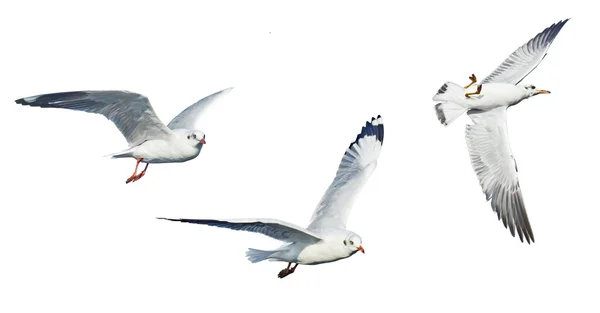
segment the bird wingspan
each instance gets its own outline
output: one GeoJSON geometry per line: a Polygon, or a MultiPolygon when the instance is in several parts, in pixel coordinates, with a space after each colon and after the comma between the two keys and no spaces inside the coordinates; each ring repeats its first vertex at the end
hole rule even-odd
{"type": "Polygon", "coordinates": [[[157,219],[162,219],[172,221],[176,221],[186,223],[192,223],[231,229],[234,230],[245,231],[259,233],[277,240],[285,242],[293,242],[314,243],[320,241],[320,237],[313,233],[296,225],[279,220],[273,219],[235,219],[223,220],[201,219],[173,219],[160,217],[157,219]]]}
{"type": "Polygon", "coordinates": [[[356,140],[349,145],[342,159],[335,177],[333,181],[323,196],[313,214],[310,224],[307,229],[312,230],[327,228],[336,228],[345,229],[348,217],[355,199],[375,169],[382,145],[384,134],[384,128],[381,116],[374,118],[363,127],[361,133],[357,135],[356,140]]]}
{"type": "Polygon", "coordinates": [[[513,52],[509,57],[488,76],[480,84],[495,82],[517,84],[521,81],[540,64],[546,55],[553,41],[569,19],[566,19],[550,26],[513,52]]]}
{"type": "Polygon", "coordinates": [[[168,138],[172,133],[160,120],[154,111],[148,99],[144,96],[139,94],[126,91],[118,91],[110,90],[108,91],[80,91],[46,94],[23,98],[14,101],[19,104],[44,108],[60,108],[87,112],[92,113],[101,114],[114,123],[126,139],[130,147],[135,146],[146,140],[168,138]]]}
{"type": "Polygon", "coordinates": [[[510,229],[511,234],[515,237],[515,229],[517,230],[520,240],[523,241],[523,236],[529,242],[535,239],[527,215],[517,175],[517,167],[510,147],[506,123],[506,108],[501,107],[488,111],[470,110],[468,114],[475,124],[466,126],[466,140],[472,164],[487,200],[491,200],[492,209],[497,213],[498,219],[502,219],[504,226],[510,229]]]}
{"type": "Polygon", "coordinates": [[[234,88],[231,87],[212,94],[202,99],[186,108],[169,122],[168,127],[173,130],[176,129],[185,129],[189,130],[196,129],[196,125],[200,122],[198,121],[207,108],[225,95],[234,88]]]}

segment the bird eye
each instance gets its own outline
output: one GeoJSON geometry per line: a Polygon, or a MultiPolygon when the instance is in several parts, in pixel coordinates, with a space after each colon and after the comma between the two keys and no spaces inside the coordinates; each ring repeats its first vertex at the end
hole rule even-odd
{"type": "Polygon", "coordinates": [[[190,136],[188,134],[187,139],[190,139],[190,136]]]}
{"type": "Polygon", "coordinates": [[[349,244],[354,245],[354,242],[352,241],[349,242],[351,243],[349,244]]]}
{"type": "Polygon", "coordinates": [[[196,139],[196,134],[194,134],[193,133],[192,138],[196,139]]]}
{"type": "Polygon", "coordinates": [[[531,89],[535,89],[537,88],[533,85],[531,85],[531,89]]]}
{"type": "Polygon", "coordinates": [[[348,245],[347,244],[346,240],[343,241],[344,245],[348,245]]]}

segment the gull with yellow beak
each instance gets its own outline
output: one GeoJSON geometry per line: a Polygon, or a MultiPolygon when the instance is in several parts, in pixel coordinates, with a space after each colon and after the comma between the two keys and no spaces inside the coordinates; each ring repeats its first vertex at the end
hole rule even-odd
{"type": "Polygon", "coordinates": [[[514,238],[516,230],[522,243],[524,237],[529,243],[535,239],[527,215],[517,175],[518,169],[509,144],[507,126],[507,109],[533,96],[541,94],[550,94],[548,90],[539,89],[532,85],[518,85],[522,80],[537,67],[544,58],[553,41],[568,20],[566,19],[550,26],[513,52],[507,59],[479,84],[474,74],[470,77],[471,83],[464,87],[448,81],[438,91],[432,100],[441,102],[435,105],[436,114],[441,123],[447,126],[466,111],[474,124],[466,125],[466,138],[471,161],[487,200],[491,200],[492,209],[497,213],[498,219],[502,219],[504,226],[509,229],[514,238]],[[476,85],[476,92],[466,92],[472,85],[476,85]]]}
{"type": "Polygon", "coordinates": [[[305,228],[279,220],[271,219],[241,219],[219,220],[195,219],[180,219],[158,218],[166,220],[207,225],[257,233],[285,242],[281,247],[269,251],[249,249],[246,254],[247,258],[253,263],[265,260],[288,262],[288,266],[279,273],[278,277],[283,278],[294,272],[298,264],[313,265],[332,262],[350,257],[359,251],[363,253],[362,240],[356,233],[346,230],[346,223],[355,199],[375,169],[382,145],[384,133],[383,122],[380,116],[374,118],[363,127],[361,132],[346,150],[333,181],[325,193],[314,212],[309,226],[305,228]]]}

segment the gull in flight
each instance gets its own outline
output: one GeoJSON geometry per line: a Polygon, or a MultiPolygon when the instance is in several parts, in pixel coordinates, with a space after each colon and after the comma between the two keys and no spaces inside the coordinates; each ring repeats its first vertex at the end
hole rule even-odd
{"type": "Polygon", "coordinates": [[[125,158],[130,157],[136,159],[135,172],[127,179],[126,183],[135,182],[144,176],[150,163],[162,163],[185,162],[197,157],[206,141],[204,132],[195,129],[196,122],[205,109],[223,95],[227,94],[233,87],[230,87],[208,96],[193,104],[185,109],[165,126],[160,120],[153,109],[148,99],[142,95],[126,91],[83,91],[65,92],[33,96],[19,99],[14,102],[24,105],[45,108],[60,108],[101,114],[114,123],[129,144],[129,148],[120,152],[108,155],[113,158],[125,158]],[[141,162],[145,163],[144,169],[138,174],[138,167],[141,162]]]}
{"type": "Polygon", "coordinates": [[[491,200],[492,209],[515,237],[515,229],[522,243],[524,236],[528,243],[534,242],[534,236],[527,215],[517,175],[518,169],[509,144],[507,125],[507,109],[532,96],[551,93],[530,84],[523,85],[519,84],[524,78],[536,68],[545,57],[550,46],[569,18],[550,26],[513,52],[507,59],[479,84],[474,74],[470,77],[471,83],[464,87],[451,82],[446,82],[432,99],[441,103],[435,104],[435,111],[440,122],[446,126],[450,124],[465,111],[474,123],[467,125],[465,134],[471,162],[487,200],[491,200]],[[467,93],[467,89],[476,84],[476,91],[467,93]]]}
{"type": "Polygon", "coordinates": [[[298,264],[313,265],[331,262],[350,257],[360,250],[363,254],[362,239],[356,233],[346,230],[346,223],[355,199],[375,169],[382,145],[384,133],[383,122],[380,116],[374,118],[363,127],[361,132],[346,150],[333,181],[321,199],[314,212],[307,228],[300,227],[280,220],[270,219],[237,219],[223,220],[158,218],[165,220],[206,225],[258,233],[285,242],[282,246],[274,250],[269,251],[250,249],[246,252],[247,258],[253,263],[265,260],[288,262],[288,266],[277,275],[281,279],[294,272],[298,264]]]}

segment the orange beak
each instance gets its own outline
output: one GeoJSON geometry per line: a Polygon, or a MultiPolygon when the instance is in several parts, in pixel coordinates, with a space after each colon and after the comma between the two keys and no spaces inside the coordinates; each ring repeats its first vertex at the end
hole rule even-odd
{"type": "Polygon", "coordinates": [[[364,255],[365,251],[364,248],[361,246],[360,245],[357,249],[357,250],[362,252],[364,255]]]}
{"type": "Polygon", "coordinates": [[[200,139],[202,140],[199,140],[200,143],[205,144],[206,144],[206,142],[204,138],[200,139]]]}
{"type": "Polygon", "coordinates": [[[547,90],[538,90],[538,92],[536,93],[541,94],[550,94],[551,92],[547,90]]]}

